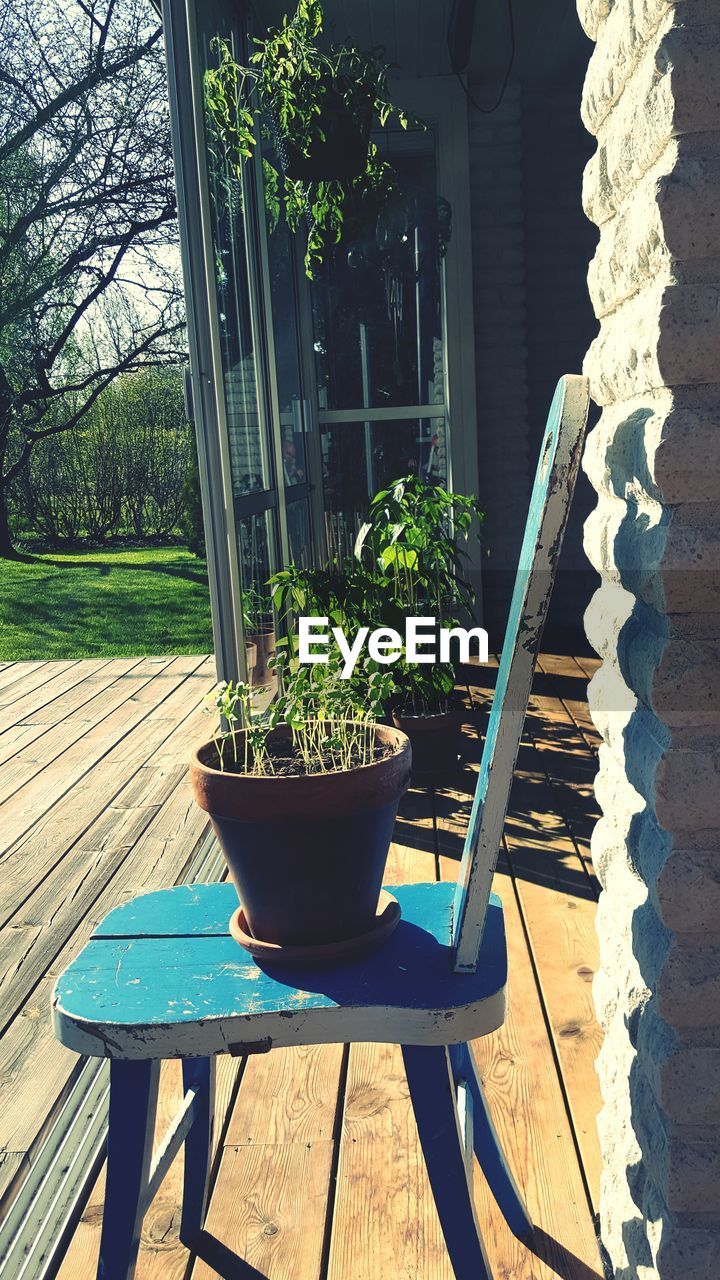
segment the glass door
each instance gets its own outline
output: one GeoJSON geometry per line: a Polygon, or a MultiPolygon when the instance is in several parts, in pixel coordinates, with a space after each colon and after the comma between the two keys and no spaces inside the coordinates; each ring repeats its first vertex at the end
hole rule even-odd
{"type": "Polygon", "coordinates": [[[435,484],[448,484],[450,468],[445,355],[443,255],[450,232],[450,206],[438,196],[434,130],[430,128],[388,132],[375,139],[381,152],[393,166],[395,189],[377,205],[366,200],[354,214],[311,288],[326,539],[331,554],[350,552],[372,496],[393,480],[413,472],[435,484]]]}
{"type": "Polygon", "coordinates": [[[286,222],[283,203],[277,199],[275,175],[281,167],[274,149],[272,129],[262,132],[256,164],[256,176],[260,213],[259,247],[263,278],[263,290],[269,312],[267,330],[268,366],[273,421],[276,425],[275,437],[284,561],[308,567],[315,559],[311,502],[317,463],[313,433],[313,396],[303,356],[300,315],[298,245],[286,222]]]}
{"type": "MultiPolygon", "coordinates": [[[[170,100],[194,402],[209,563],[218,672],[221,678],[251,677],[260,669],[259,636],[271,633],[274,623],[267,578],[290,559],[307,564],[314,558],[308,430],[311,420],[304,384],[297,309],[295,247],[278,203],[265,183],[270,143],[263,137],[254,157],[237,169],[216,133],[208,103],[214,73],[226,48],[240,61],[247,60],[247,38],[242,7],[224,0],[162,0],[166,35],[170,100]]],[[[267,681],[267,668],[262,662],[261,678],[267,681]]]]}
{"type": "MultiPolygon", "coordinates": [[[[232,164],[209,109],[215,74],[225,52],[247,62],[249,8],[232,0],[163,0],[192,378],[219,677],[268,674],[259,657],[259,637],[275,625],[266,581],[278,568],[292,561],[301,565],[350,552],[374,492],[398,477],[414,472],[435,484],[450,485],[449,383],[460,422],[471,397],[459,395],[446,366],[445,270],[459,297],[459,250],[453,225],[462,206],[453,191],[454,210],[441,194],[448,178],[442,120],[423,128],[382,132],[374,141],[395,172],[391,191],[361,191],[344,222],[341,241],[328,250],[311,283],[304,274],[302,237],[290,233],[278,189],[273,127],[260,128],[254,154],[232,164]]],[[[472,327],[465,310],[461,323],[450,316],[454,347],[463,332],[472,348],[472,327]]]]}

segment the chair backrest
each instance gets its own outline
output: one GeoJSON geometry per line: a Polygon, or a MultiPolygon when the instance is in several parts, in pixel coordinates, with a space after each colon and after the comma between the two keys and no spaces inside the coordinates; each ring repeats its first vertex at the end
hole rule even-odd
{"type": "Polygon", "coordinates": [[[467,972],[476,969],[494,871],[498,858],[514,770],[536,663],[579,465],[589,400],[587,379],[575,374],[560,378],[550,409],[535,479],[487,732],[455,897],[453,934],[456,971],[467,972]]]}

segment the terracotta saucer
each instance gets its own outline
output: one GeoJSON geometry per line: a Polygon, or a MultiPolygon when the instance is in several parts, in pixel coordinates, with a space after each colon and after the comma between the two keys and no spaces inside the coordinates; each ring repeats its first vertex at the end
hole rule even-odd
{"type": "Polygon", "coordinates": [[[401,908],[395,897],[384,890],[380,894],[375,919],[371,928],[365,932],[349,939],[316,944],[280,944],[263,941],[249,934],[242,906],[238,907],[231,917],[229,925],[231,936],[258,961],[275,962],[287,965],[327,965],[352,960],[371,952],[390,936],[399,922],[401,915],[401,908]]]}

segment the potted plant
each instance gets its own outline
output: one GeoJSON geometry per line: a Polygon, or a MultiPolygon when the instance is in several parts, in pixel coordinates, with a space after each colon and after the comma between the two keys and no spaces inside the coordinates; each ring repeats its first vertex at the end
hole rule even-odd
{"type": "MultiPolygon", "coordinates": [[[[358,534],[353,555],[319,568],[306,569],[291,565],[271,579],[275,602],[288,635],[279,644],[292,650],[293,617],[304,614],[325,616],[351,636],[361,627],[390,627],[402,634],[407,616],[432,616],[439,627],[454,627],[474,614],[475,596],[465,572],[466,552],[459,544],[482,526],[483,513],[475,499],[445,491],[415,475],[400,479],[374,496],[367,520],[358,534]]],[[[422,784],[442,779],[457,763],[462,734],[462,714],[453,696],[458,670],[457,660],[431,666],[410,664],[402,658],[392,666],[383,713],[412,740],[413,777],[422,784]]],[[[363,703],[365,680],[374,667],[367,663],[356,671],[348,682],[359,705],[363,703]]]]}
{"type": "Polygon", "coordinates": [[[266,684],[270,676],[270,661],[275,651],[276,638],[275,621],[271,596],[267,590],[254,584],[243,592],[243,618],[247,647],[255,649],[255,659],[251,684],[261,686],[266,684]]]}
{"type": "Polygon", "coordinates": [[[282,658],[282,691],[264,717],[254,715],[252,689],[246,684],[223,684],[211,696],[210,709],[225,725],[195,751],[189,773],[198,805],[208,812],[239,895],[248,935],[288,956],[293,948],[310,948],[309,955],[333,956],[351,941],[372,939],[385,865],[399,800],[408,786],[411,762],[409,742],[400,731],[377,724],[375,712],[386,696],[386,676],[377,674],[362,708],[354,704],[336,668],[297,667],[282,658]]]}
{"type": "MultiPolygon", "coordinates": [[[[399,480],[377,494],[372,501],[367,522],[360,528],[354,554],[373,580],[382,622],[395,627],[407,616],[432,616],[440,628],[459,625],[458,615],[473,616],[475,595],[465,573],[466,552],[458,544],[481,527],[484,515],[475,499],[433,486],[415,474],[399,480]]],[[[460,747],[462,715],[453,698],[457,672],[457,663],[420,666],[402,661],[394,668],[393,722],[411,739],[413,754],[413,778],[421,783],[439,779],[456,765],[460,747]]]]}
{"type": "Polygon", "coordinates": [[[243,165],[252,155],[261,131],[270,136],[280,161],[277,167],[265,156],[263,164],[266,191],[283,204],[289,228],[296,232],[304,219],[307,223],[306,272],[312,278],[327,246],[338,242],[348,207],[368,189],[392,188],[393,172],[370,140],[371,125],[385,126],[393,114],[405,129],[409,118],[391,103],[388,86],[388,67],[377,50],[363,51],[352,45],[322,44],[323,12],[322,0],[299,0],[294,13],[254,42],[255,50],[245,65],[237,61],[227,40],[218,37],[212,43],[219,62],[204,74],[204,98],[214,149],[220,151],[230,171],[239,179],[243,165]]]}
{"type": "Polygon", "coordinates": [[[245,650],[246,656],[246,666],[249,684],[254,685],[256,682],[256,674],[258,655],[258,650],[257,645],[253,642],[246,640],[245,650]]]}

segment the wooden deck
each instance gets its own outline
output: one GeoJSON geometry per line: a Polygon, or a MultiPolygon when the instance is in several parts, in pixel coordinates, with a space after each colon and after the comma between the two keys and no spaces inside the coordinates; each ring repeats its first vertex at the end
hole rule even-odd
{"type": "MultiPolygon", "coordinates": [[[[55,976],[84,943],[94,923],[126,897],[185,877],[206,834],[204,815],[194,807],[184,777],[189,746],[204,732],[199,700],[215,679],[209,658],[182,658],[9,664],[0,667],[0,911],[0,994],[3,1034],[0,1050],[0,1194],[9,1205],[79,1074],[78,1060],[53,1040],[48,1001],[55,976]]],[[[584,688],[596,664],[581,659],[544,657],[535,683],[495,887],[504,900],[510,952],[510,1010],[504,1028],[474,1046],[497,1127],[539,1230],[534,1254],[511,1237],[477,1175],[478,1210],[496,1280],[591,1280],[602,1275],[593,1225],[598,1193],[599,1159],[595,1122],[599,1099],[593,1064],[601,1036],[592,1014],[590,983],[597,959],[593,921],[596,893],[589,852],[597,736],[587,713],[584,688]]],[[[355,1045],[293,1049],[219,1064],[215,1168],[203,1256],[190,1260],[177,1239],[180,1163],[173,1168],[145,1222],[137,1280],[263,1276],[276,1280],[452,1280],[424,1170],[398,1052],[392,1047],[355,1045]]],[[[410,791],[398,822],[387,880],[425,880],[456,875],[495,672],[477,667],[468,686],[465,761],[450,788],[410,791]]],[[[103,1173],[99,1173],[59,1271],[62,1280],[89,1280],[95,1272],[103,1198],[103,1173]]],[[[159,1128],[180,1099],[178,1063],[165,1069],[159,1128]]]]}

